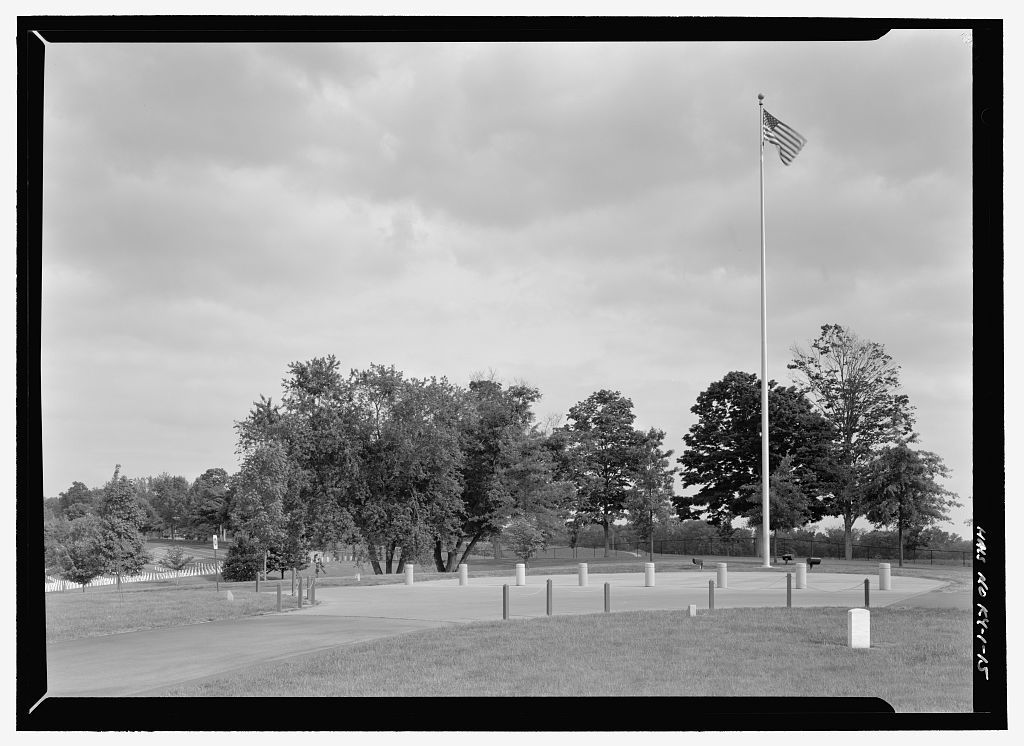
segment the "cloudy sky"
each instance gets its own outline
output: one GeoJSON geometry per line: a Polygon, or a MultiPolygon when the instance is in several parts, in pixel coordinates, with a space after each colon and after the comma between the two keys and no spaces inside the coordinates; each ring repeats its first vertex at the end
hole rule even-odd
{"type": "Polygon", "coordinates": [[[916,407],[920,447],[939,453],[953,471],[949,486],[965,503],[944,528],[966,535],[972,472],[971,48],[962,30],[894,31],[876,42],[780,43],[50,44],[46,49],[41,372],[45,495],[53,497],[77,480],[100,487],[118,462],[130,477],[170,472],[193,479],[210,466],[237,469],[234,426],[261,394],[278,398],[288,363],[334,353],[345,369],[392,363],[409,376],[443,376],[460,385],[489,370],[504,382],[524,381],[541,389],[538,417],[558,417],[597,389],[617,389],[633,401],[639,427],[661,427],[678,454],[699,392],[731,370],[760,373],[758,91],[770,112],[806,136],[808,145],[788,168],[772,150],[765,153],[769,377],[789,384],[790,347],[809,344],[824,323],[839,323],[882,345],[901,367],[904,390],[916,407]]]}

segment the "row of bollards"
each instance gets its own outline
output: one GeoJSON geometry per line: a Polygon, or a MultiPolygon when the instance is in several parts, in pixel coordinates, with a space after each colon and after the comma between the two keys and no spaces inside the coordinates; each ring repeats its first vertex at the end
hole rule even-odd
{"type": "MultiPolygon", "coordinates": [[[[886,563],[879,563],[879,590],[891,590],[890,565],[886,563]]],[[[728,589],[728,563],[716,563],[716,587],[723,589],[728,589]]],[[[807,563],[795,563],[796,572],[795,587],[798,590],[807,588],[807,563]]],[[[515,568],[515,586],[526,586],[526,563],[516,563],[515,568]]],[[[646,587],[655,587],[655,563],[645,563],[644,575],[646,587]]],[[[585,588],[588,584],[588,563],[578,563],[578,585],[585,588]]],[[[461,562],[458,566],[459,586],[468,586],[468,565],[461,562]]],[[[414,565],[408,562],[404,569],[406,585],[414,585],[414,565]]],[[[295,595],[295,576],[293,570],[292,579],[292,595],[295,595]]],[[[259,581],[257,577],[257,592],[259,589],[259,581]]]]}

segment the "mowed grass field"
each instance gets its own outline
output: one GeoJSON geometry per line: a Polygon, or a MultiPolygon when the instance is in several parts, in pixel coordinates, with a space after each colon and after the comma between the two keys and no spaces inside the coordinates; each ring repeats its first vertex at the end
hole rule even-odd
{"type": "MultiPolygon", "coordinates": [[[[136,588],[124,583],[120,594],[111,585],[83,592],[46,593],[46,643],[162,627],[188,625],[223,619],[239,618],[276,611],[276,593],[257,593],[251,589],[236,588],[232,590],[233,600],[228,601],[224,584],[218,594],[212,581],[208,587],[198,588],[193,586],[136,588]]],[[[297,598],[291,596],[287,587],[282,594],[282,610],[297,608],[297,598]]]]}
{"type": "Polygon", "coordinates": [[[847,616],[844,609],[753,608],[716,610],[689,617],[680,611],[644,611],[475,623],[346,646],[236,671],[230,675],[166,691],[165,696],[289,696],[300,690],[320,697],[343,696],[711,696],[726,697],[765,693],[781,696],[868,696],[884,698],[898,712],[969,712],[972,708],[970,611],[945,609],[871,609],[871,649],[850,649],[846,643],[847,616]],[[438,682],[458,682],[453,691],[439,691],[438,682]]]}

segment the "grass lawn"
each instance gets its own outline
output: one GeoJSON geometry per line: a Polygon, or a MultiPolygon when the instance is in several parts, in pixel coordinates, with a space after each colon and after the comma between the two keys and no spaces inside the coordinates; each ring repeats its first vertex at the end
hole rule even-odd
{"type": "Polygon", "coordinates": [[[315,692],[315,696],[714,696],[725,697],[767,693],[778,696],[876,696],[885,700],[899,712],[969,712],[972,708],[971,612],[948,609],[872,609],[871,614],[871,649],[851,649],[846,646],[847,611],[833,608],[809,609],[757,608],[716,610],[691,618],[679,611],[645,611],[477,623],[357,644],[252,667],[225,677],[167,691],[168,696],[286,696],[298,691],[315,692]],[[454,682],[452,691],[439,691],[438,682],[454,682]]]}
{"type": "MultiPolygon", "coordinates": [[[[274,588],[275,592],[257,594],[251,589],[232,588],[233,601],[228,601],[224,583],[218,594],[212,581],[208,587],[180,586],[162,586],[155,588],[134,588],[124,583],[120,594],[110,586],[91,589],[85,593],[77,592],[49,593],[45,594],[46,614],[46,642],[56,642],[108,634],[242,617],[276,611],[276,586],[267,583],[267,588],[274,588]]],[[[290,587],[286,585],[282,597],[282,609],[297,608],[297,598],[290,596],[290,587]]]]}

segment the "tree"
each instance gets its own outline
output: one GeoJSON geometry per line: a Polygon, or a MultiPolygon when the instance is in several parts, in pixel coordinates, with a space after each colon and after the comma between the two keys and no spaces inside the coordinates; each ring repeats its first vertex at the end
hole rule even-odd
{"type": "Polygon", "coordinates": [[[107,565],[107,558],[105,554],[105,541],[106,527],[102,519],[90,513],[68,523],[64,532],[53,540],[47,550],[47,564],[57,576],[72,582],[81,584],[83,592],[89,582],[105,572],[107,565]]]}
{"type": "Polygon", "coordinates": [[[184,548],[178,544],[168,549],[162,557],[158,560],[158,564],[175,572],[175,583],[177,586],[179,578],[178,574],[195,560],[194,556],[186,554],[184,548]]]}
{"type": "Polygon", "coordinates": [[[144,517],[136,499],[134,486],[128,479],[120,474],[120,465],[116,465],[111,481],[104,488],[104,498],[99,512],[104,524],[103,539],[103,552],[106,562],[105,571],[116,575],[119,587],[121,576],[138,574],[150,558],[145,549],[145,540],[140,530],[144,517]]]}
{"type": "Polygon", "coordinates": [[[502,532],[504,543],[512,550],[514,554],[526,563],[539,551],[543,551],[547,545],[547,540],[544,533],[537,525],[535,520],[524,516],[516,516],[502,532]]]}
{"type": "MultiPolygon", "coordinates": [[[[805,525],[820,519],[821,503],[813,496],[808,494],[799,476],[793,466],[793,457],[786,455],[769,477],[769,529],[777,536],[778,530],[788,530],[805,525]]],[[[745,515],[750,525],[756,529],[762,527],[763,505],[762,482],[758,480],[744,487],[744,493],[749,506],[745,515]]]]}
{"type": "Polygon", "coordinates": [[[288,491],[291,465],[282,446],[273,442],[256,448],[244,458],[241,469],[235,479],[236,489],[232,519],[238,531],[248,539],[247,547],[250,545],[261,553],[261,560],[272,547],[285,540],[288,521],[284,509],[285,497],[288,491]]]}
{"type": "MultiPolygon", "coordinates": [[[[733,519],[748,514],[747,488],[760,483],[761,463],[761,385],[759,377],[753,374],[733,371],[714,383],[701,393],[691,410],[699,419],[682,438],[686,446],[678,461],[682,468],[683,487],[700,486],[694,495],[675,497],[674,501],[680,520],[705,519],[711,524],[723,528],[730,526],[733,519]]],[[[794,387],[781,387],[774,381],[769,381],[769,467],[774,472],[784,458],[789,457],[792,470],[801,483],[808,486],[814,483],[827,464],[829,449],[834,433],[828,422],[814,411],[810,402],[794,387]]]]}
{"type": "Polygon", "coordinates": [[[59,509],[59,513],[66,515],[69,509],[75,505],[82,505],[85,512],[78,514],[81,515],[87,512],[92,512],[95,502],[96,502],[94,492],[83,483],[75,480],[68,489],[60,493],[58,499],[59,509]]]}
{"type": "Polygon", "coordinates": [[[255,580],[262,571],[264,560],[264,548],[254,543],[244,535],[234,537],[236,538],[229,548],[221,570],[221,574],[224,580],[229,582],[255,580]]]}
{"type": "Polygon", "coordinates": [[[478,541],[500,534],[502,527],[516,511],[534,514],[539,523],[551,529],[561,518],[556,516],[566,493],[567,484],[558,482],[554,477],[554,463],[544,435],[536,426],[532,405],[541,398],[537,389],[521,384],[512,385],[506,389],[492,378],[473,380],[463,398],[463,411],[459,426],[459,446],[462,453],[462,480],[460,526],[453,544],[445,545],[439,540],[435,543],[434,560],[438,572],[452,571],[457,562],[464,562],[478,541]]]}
{"type": "Polygon", "coordinates": [[[941,487],[936,480],[948,477],[949,471],[938,455],[925,451],[914,451],[904,443],[884,449],[871,464],[871,477],[863,492],[867,518],[877,525],[896,528],[899,548],[899,567],[903,566],[905,532],[912,529],[922,529],[932,524],[948,519],[948,508],[960,505],[954,494],[941,487]]]}
{"type": "Polygon", "coordinates": [[[189,512],[187,518],[189,527],[197,536],[208,537],[215,533],[224,536],[224,528],[228,520],[230,507],[228,502],[229,474],[222,468],[210,468],[198,477],[189,488],[189,512]]]}
{"type": "Polygon", "coordinates": [[[149,500],[162,522],[164,527],[170,531],[170,538],[174,539],[178,528],[186,523],[189,511],[188,499],[189,483],[184,476],[172,476],[165,472],[158,476],[150,479],[148,487],[150,495],[149,500]]]}
{"type": "Polygon", "coordinates": [[[864,514],[863,488],[870,476],[868,467],[878,449],[901,442],[913,442],[914,410],[907,396],[900,393],[899,368],[879,343],[865,340],[841,326],[825,324],[808,351],[793,347],[794,359],[787,367],[795,372],[794,378],[816,409],[834,428],[833,444],[830,450],[828,475],[824,480],[828,487],[827,514],[843,518],[846,560],[852,559],[852,530],[855,520],[864,514]]]}
{"type": "Polygon", "coordinates": [[[670,514],[675,468],[669,467],[673,450],[663,450],[665,432],[652,428],[646,433],[642,448],[642,457],[637,474],[634,488],[626,499],[626,507],[632,527],[636,530],[638,538],[649,542],[649,550],[652,557],[654,553],[654,534],[656,525],[667,521],[670,514]]]}
{"type": "Polygon", "coordinates": [[[600,524],[604,530],[606,557],[610,552],[610,527],[625,512],[626,500],[638,472],[643,451],[644,435],[633,428],[632,402],[618,391],[600,390],[572,407],[567,415],[570,422],[561,428],[567,437],[560,452],[562,474],[576,486],[576,501],[573,508],[583,524],[600,524]]]}

